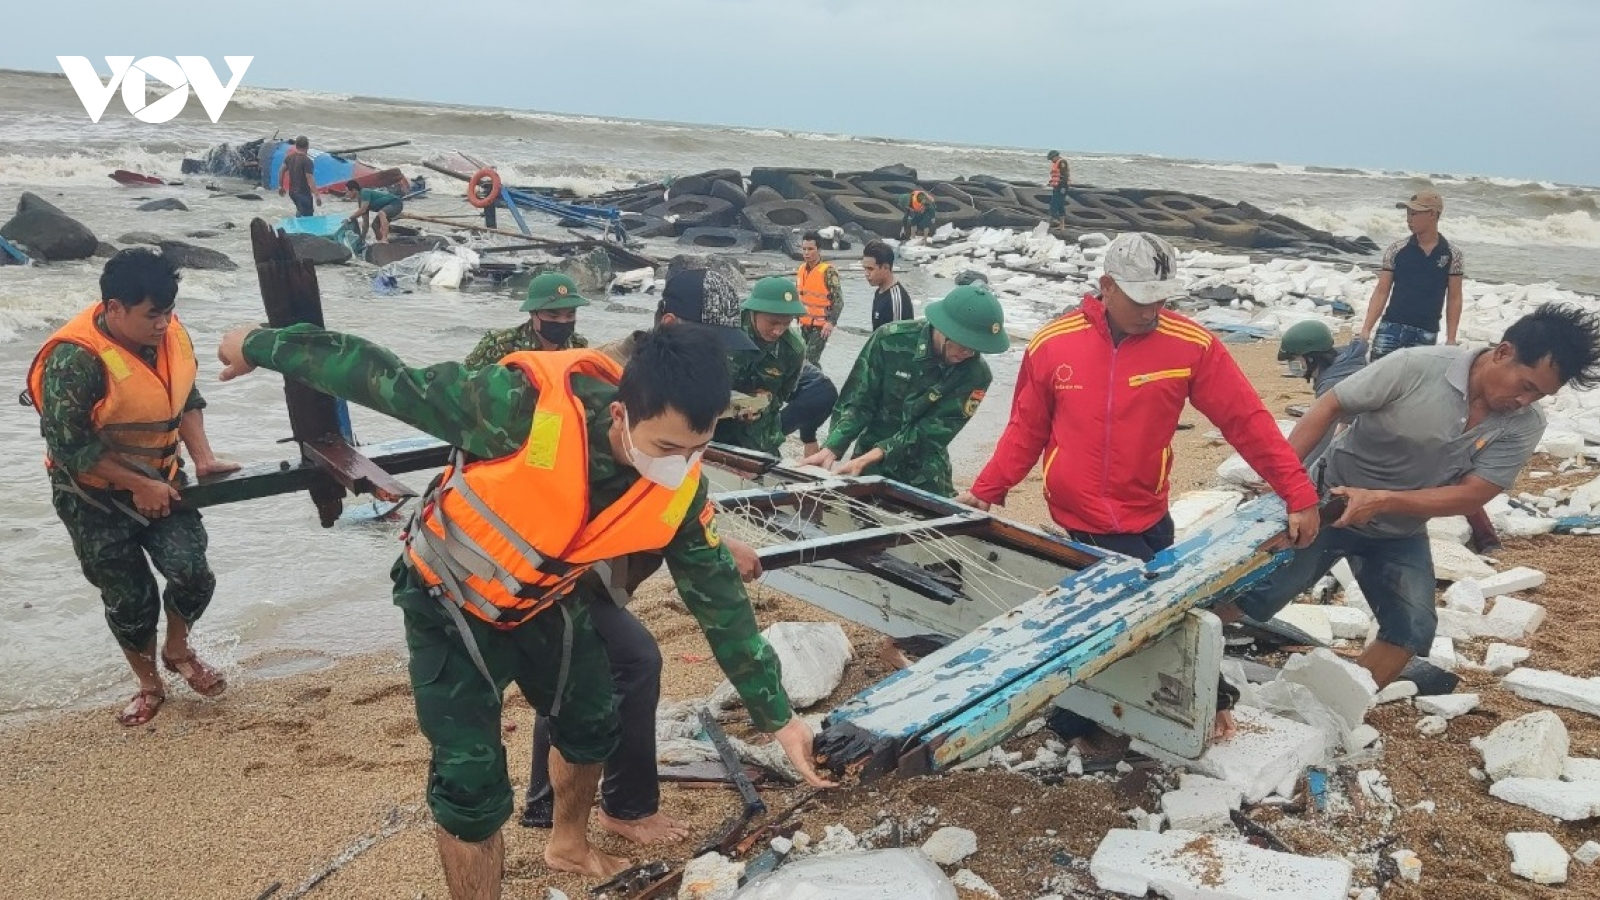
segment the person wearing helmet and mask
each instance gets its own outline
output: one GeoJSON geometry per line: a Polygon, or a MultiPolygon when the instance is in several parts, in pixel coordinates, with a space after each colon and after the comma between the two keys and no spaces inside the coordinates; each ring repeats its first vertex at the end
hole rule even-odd
{"type": "MultiPolygon", "coordinates": [[[[1280,339],[1278,359],[1286,365],[1289,375],[1304,378],[1312,387],[1315,397],[1320,397],[1341,381],[1365,367],[1370,345],[1358,338],[1341,350],[1335,350],[1332,330],[1322,321],[1313,319],[1300,322],[1285,330],[1280,339]]],[[[1331,432],[1307,458],[1313,460],[1323,453],[1334,436],[1331,432]]],[[[1303,413],[1303,408],[1290,407],[1289,414],[1297,416],[1303,413]]]]}
{"type": "Polygon", "coordinates": [[[780,420],[781,405],[795,393],[805,361],[805,343],[791,325],[805,310],[792,279],[775,276],[759,280],[741,306],[743,330],[756,346],[754,350],[730,353],[733,390],[755,397],[766,397],[765,407],[742,412],[719,423],[714,436],[716,441],[770,454],[778,454],[785,436],[780,420]]]}
{"type": "Polygon", "coordinates": [[[800,464],[833,467],[837,473],[852,475],[881,475],[942,496],[955,494],[948,446],[974,414],[992,380],[991,370],[980,354],[1003,353],[1009,346],[1002,308],[986,285],[963,285],[925,307],[925,319],[896,322],[874,331],[861,351],[842,390],[827,440],[819,451],[803,459],[800,464]],[[845,463],[838,462],[854,444],[855,454],[845,463]]]}
{"type": "Polygon", "coordinates": [[[530,282],[521,311],[529,314],[526,321],[516,327],[488,332],[465,358],[463,364],[470,368],[480,368],[498,363],[500,359],[512,352],[562,350],[589,347],[588,341],[576,332],[577,310],[591,302],[579,293],[576,283],[569,276],[556,272],[546,272],[536,277],[530,282]]]}

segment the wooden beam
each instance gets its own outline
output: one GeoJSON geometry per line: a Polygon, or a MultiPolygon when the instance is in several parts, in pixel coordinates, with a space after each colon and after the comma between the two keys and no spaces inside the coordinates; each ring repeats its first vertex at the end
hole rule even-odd
{"type": "MultiPolygon", "coordinates": [[[[248,466],[239,471],[207,478],[182,489],[182,500],[189,507],[200,508],[306,490],[329,477],[329,473],[307,458],[295,463],[285,461],[248,466]]],[[[369,462],[390,475],[442,467],[447,462],[450,447],[431,437],[417,437],[363,446],[361,452],[369,462]]]]}

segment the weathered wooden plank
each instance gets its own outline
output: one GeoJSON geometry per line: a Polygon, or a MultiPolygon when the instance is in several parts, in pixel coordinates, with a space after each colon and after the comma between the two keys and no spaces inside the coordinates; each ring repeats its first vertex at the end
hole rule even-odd
{"type": "MultiPolygon", "coordinates": [[[[904,764],[911,769],[941,769],[997,743],[1070,685],[1167,632],[1188,609],[1266,572],[1280,560],[1255,549],[1283,529],[1282,503],[1263,497],[1145,564],[1117,555],[1068,577],[1056,588],[1012,610],[844,704],[828,718],[828,731],[838,731],[833,745],[857,755],[867,752],[911,754],[904,764]]],[[[856,760],[833,757],[830,761],[843,766],[856,760]]],[[[825,731],[823,749],[829,751],[829,735],[825,731]]]]}
{"type": "MultiPolygon", "coordinates": [[[[183,502],[194,509],[306,490],[329,475],[310,462],[303,460],[297,463],[286,461],[248,466],[236,472],[210,477],[181,489],[183,502]]],[[[415,437],[362,446],[361,450],[369,461],[387,473],[396,474],[442,467],[446,462],[450,447],[432,437],[415,437]]]]}

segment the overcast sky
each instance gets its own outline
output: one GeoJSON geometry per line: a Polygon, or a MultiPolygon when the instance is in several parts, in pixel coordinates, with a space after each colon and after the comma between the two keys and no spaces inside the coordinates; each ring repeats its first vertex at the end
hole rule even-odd
{"type": "Polygon", "coordinates": [[[565,0],[249,4],[233,12],[182,4],[80,0],[70,5],[13,3],[0,38],[0,67],[60,72],[57,55],[131,55],[206,55],[226,80],[225,54],[255,56],[244,84],[565,112],[1099,152],[1483,174],[1600,184],[1600,102],[1600,1],[1586,0],[1103,0],[565,0]]]}

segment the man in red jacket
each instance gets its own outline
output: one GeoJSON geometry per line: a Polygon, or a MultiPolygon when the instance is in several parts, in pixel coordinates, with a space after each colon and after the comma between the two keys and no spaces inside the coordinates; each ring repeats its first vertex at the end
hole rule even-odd
{"type": "Polygon", "coordinates": [[[1317,494],[1300,461],[1252,386],[1221,342],[1194,321],[1164,308],[1185,291],[1176,276],[1176,253],[1164,239],[1145,233],[1124,233],[1107,247],[1099,293],[1085,296],[1080,307],[1044,327],[1030,341],[1018,373],[1011,415],[992,457],[971,488],[956,499],[983,509],[1004,503],[1008,492],[1030,472],[1043,453],[1044,492],[1053,520],[1076,541],[1146,560],[1173,544],[1175,527],[1168,512],[1169,478],[1173,462],[1171,445],[1185,402],[1192,402],[1284,500],[1289,511],[1285,546],[1307,547],[1318,532],[1317,494]]]}

